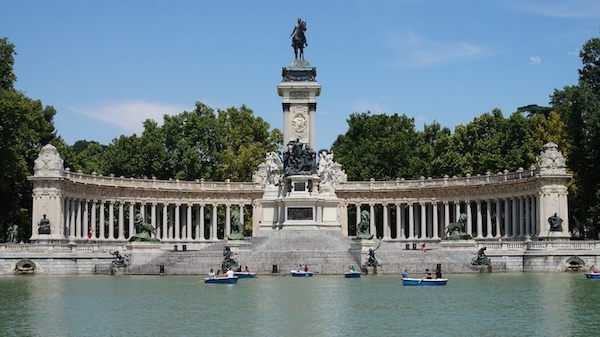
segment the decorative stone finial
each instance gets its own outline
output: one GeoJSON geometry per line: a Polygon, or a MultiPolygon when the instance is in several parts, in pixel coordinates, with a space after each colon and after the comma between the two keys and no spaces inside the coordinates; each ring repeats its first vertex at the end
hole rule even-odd
{"type": "Polygon", "coordinates": [[[55,147],[50,144],[46,144],[41,150],[37,158],[34,163],[34,176],[53,177],[59,177],[64,176],[64,171],[63,160],[55,147]]]}
{"type": "Polygon", "coordinates": [[[565,159],[555,143],[551,142],[544,145],[544,151],[542,151],[538,160],[538,167],[539,173],[546,174],[566,174],[566,164],[565,159]]]}

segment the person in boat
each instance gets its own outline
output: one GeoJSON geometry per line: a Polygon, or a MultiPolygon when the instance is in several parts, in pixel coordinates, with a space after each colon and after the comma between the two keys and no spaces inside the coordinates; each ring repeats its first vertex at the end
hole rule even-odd
{"type": "Polygon", "coordinates": [[[246,265],[244,269],[244,272],[249,273],[250,272],[248,266],[246,265]]]}
{"type": "Polygon", "coordinates": [[[425,278],[428,279],[432,279],[432,274],[430,270],[428,269],[426,269],[425,278]]]}
{"type": "Polygon", "coordinates": [[[353,274],[355,272],[355,268],[352,264],[350,267],[350,270],[353,274]]]}
{"type": "Polygon", "coordinates": [[[208,274],[209,278],[214,279],[215,277],[215,273],[213,269],[214,268],[211,268],[208,274]]]}
{"type": "Polygon", "coordinates": [[[302,270],[302,266],[300,265],[298,265],[297,269],[296,267],[296,272],[300,272],[302,270]]]}
{"type": "Polygon", "coordinates": [[[216,275],[216,277],[220,277],[221,275],[221,270],[217,270],[216,275]]]}
{"type": "Polygon", "coordinates": [[[408,278],[408,276],[407,269],[404,269],[403,273],[402,271],[402,278],[408,278]]]}
{"type": "Polygon", "coordinates": [[[226,273],[227,278],[233,278],[235,275],[234,271],[230,268],[229,268],[226,273]]]}
{"type": "Polygon", "coordinates": [[[308,272],[308,267],[306,263],[304,267],[304,272],[308,272]]]}
{"type": "Polygon", "coordinates": [[[594,266],[596,265],[591,265],[590,268],[590,273],[598,273],[598,271],[596,267],[594,266]]]}
{"type": "Polygon", "coordinates": [[[439,269],[436,269],[435,273],[436,279],[441,279],[442,277],[441,269],[437,268],[439,269]]]}

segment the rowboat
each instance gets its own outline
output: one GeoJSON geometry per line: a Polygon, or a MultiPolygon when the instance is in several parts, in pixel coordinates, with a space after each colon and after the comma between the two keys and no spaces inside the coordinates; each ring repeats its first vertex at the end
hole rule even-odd
{"type": "Polygon", "coordinates": [[[586,278],[589,279],[600,279],[600,273],[585,273],[586,278]]]}
{"type": "Polygon", "coordinates": [[[237,276],[239,278],[255,278],[256,276],[256,274],[255,273],[247,272],[235,272],[235,276],[237,276]]]}
{"type": "Polygon", "coordinates": [[[442,286],[447,284],[448,279],[441,278],[439,279],[428,279],[406,278],[402,278],[403,285],[406,286],[442,286]]]}
{"type": "Polygon", "coordinates": [[[291,270],[291,272],[290,272],[293,277],[311,277],[313,276],[313,272],[309,272],[301,271],[291,270]]]}
{"type": "Polygon", "coordinates": [[[344,275],[345,278],[360,278],[360,273],[356,271],[348,271],[350,272],[345,272],[344,275]]]}
{"type": "Polygon", "coordinates": [[[225,277],[205,278],[203,283],[208,284],[236,284],[238,280],[238,276],[233,276],[235,277],[225,277]]]}

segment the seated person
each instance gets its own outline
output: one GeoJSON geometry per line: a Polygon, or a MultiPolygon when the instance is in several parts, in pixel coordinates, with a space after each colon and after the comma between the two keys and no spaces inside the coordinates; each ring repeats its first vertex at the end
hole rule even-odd
{"type": "Polygon", "coordinates": [[[227,278],[233,278],[235,275],[234,271],[230,268],[229,268],[226,273],[227,278]]]}
{"type": "Polygon", "coordinates": [[[208,274],[209,278],[211,278],[211,279],[215,277],[215,273],[213,269],[214,268],[211,268],[208,274]]]}
{"type": "Polygon", "coordinates": [[[308,272],[308,267],[306,263],[304,267],[304,272],[308,272]]]}
{"type": "Polygon", "coordinates": [[[249,273],[250,272],[248,266],[245,266],[244,271],[244,272],[249,273]]]}
{"type": "Polygon", "coordinates": [[[296,272],[300,272],[302,270],[302,266],[300,265],[298,265],[297,269],[296,267],[296,272]]]}
{"type": "Polygon", "coordinates": [[[598,271],[596,267],[594,266],[596,265],[591,265],[590,269],[590,273],[598,273],[598,271]]]}
{"type": "Polygon", "coordinates": [[[355,271],[355,269],[353,265],[350,266],[350,271],[354,273],[355,271]]]}
{"type": "Polygon", "coordinates": [[[436,279],[441,279],[442,277],[441,269],[436,269],[435,275],[436,277],[436,279]]]}
{"type": "Polygon", "coordinates": [[[402,278],[408,278],[408,274],[406,269],[404,269],[404,271],[402,273],[402,278]]]}
{"type": "Polygon", "coordinates": [[[426,269],[426,273],[425,278],[428,279],[432,279],[432,275],[429,269],[426,269]]]}

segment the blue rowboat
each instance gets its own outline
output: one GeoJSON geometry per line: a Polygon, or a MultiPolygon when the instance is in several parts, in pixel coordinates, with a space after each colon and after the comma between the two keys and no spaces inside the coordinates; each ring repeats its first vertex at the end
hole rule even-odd
{"type": "Polygon", "coordinates": [[[292,270],[291,273],[292,276],[295,277],[312,277],[313,275],[313,273],[312,272],[308,272],[292,270]]]}
{"type": "Polygon", "coordinates": [[[255,278],[256,276],[256,274],[255,273],[247,272],[235,272],[235,276],[237,276],[239,278],[255,278]]]}
{"type": "Polygon", "coordinates": [[[344,275],[345,278],[360,278],[360,273],[355,271],[353,272],[345,272],[344,275]]]}
{"type": "Polygon", "coordinates": [[[406,278],[402,278],[403,285],[406,286],[442,286],[447,284],[448,279],[426,279],[406,278]]]}
{"type": "Polygon", "coordinates": [[[234,276],[235,277],[225,277],[205,278],[205,281],[204,279],[205,284],[236,284],[238,280],[238,277],[234,276]]]}
{"type": "Polygon", "coordinates": [[[585,273],[586,278],[589,279],[600,279],[600,273],[585,273]]]}

